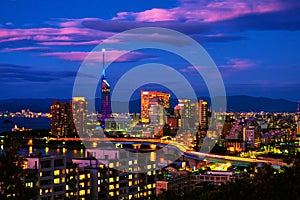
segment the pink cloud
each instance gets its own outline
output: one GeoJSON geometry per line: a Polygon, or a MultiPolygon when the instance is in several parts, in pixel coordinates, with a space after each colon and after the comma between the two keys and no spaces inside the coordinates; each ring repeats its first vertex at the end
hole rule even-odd
{"type": "Polygon", "coordinates": [[[136,20],[139,21],[155,22],[160,21],[172,21],[177,20],[178,17],[177,17],[175,12],[171,10],[162,9],[154,8],[153,9],[144,11],[145,12],[136,13],[136,20]]]}
{"type": "Polygon", "coordinates": [[[224,65],[219,66],[220,69],[224,69],[239,70],[247,69],[255,66],[257,64],[252,61],[248,59],[232,58],[228,58],[228,60],[226,64],[224,65]]]}
{"type": "Polygon", "coordinates": [[[94,40],[90,41],[79,42],[73,41],[62,41],[54,42],[56,41],[50,42],[52,41],[48,42],[40,42],[37,44],[48,46],[65,46],[82,45],[97,45],[101,43],[101,41],[99,40],[94,40]]]}
{"type": "MultiPolygon", "coordinates": [[[[53,52],[49,53],[45,53],[39,55],[41,56],[46,57],[52,57],[57,58],[61,60],[72,61],[77,61],[81,62],[85,60],[86,59],[91,62],[102,62],[102,52],[53,52]]],[[[153,56],[137,52],[129,52],[121,50],[110,50],[105,52],[105,61],[108,62],[132,62],[140,60],[151,57],[153,56]]]]}
{"type": "Polygon", "coordinates": [[[15,52],[30,51],[40,51],[49,50],[52,48],[44,47],[22,47],[18,48],[5,48],[0,51],[3,52],[15,52]]]}
{"type": "Polygon", "coordinates": [[[94,20],[101,21],[101,19],[97,18],[84,18],[76,19],[62,18],[59,20],[63,21],[59,23],[59,26],[62,27],[83,27],[81,26],[83,21],[88,20],[94,20]]]}
{"type": "Polygon", "coordinates": [[[204,67],[200,66],[189,66],[187,67],[180,70],[180,71],[185,73],[188,72],[197,72],[197,70],[206,69],[204,67]]]}
{"type": "Polygon", "coordinates": [[[172,21],[184,20],[185,21],[211,22],[220,21],[237,17],[248,14],[255,13],[264,13],[285,10],[292,6],[280,0],[263,0],[259,1],[247,0],[225,0],[208,2],[206,1],[186,1],[182,0],[180,6],[168,9],[155,8],[139,12],[122,12],[118,13],[116,17],[112,18],[115,20],[135,19],[136,21],[149,22],[172,21]]]}
{"type": "MultiPolygon", "coordinates": [[[[234,58],[228,58],[228,60],[225,65],[221,65],[217,67],[222,71],[223,76],[226,71],[237,71],[251,68],[252,67],[256,66],[256,63],[248,59],[234,58]]],[[[186,73],[193,73],[198,71],[196,70],[198,70],[202,71],[207,69],[206,67],[202,66],[190,66],[183,68],[179,71],[186,73]]]]}
{"type": "Polygon", "coordinates": [[[61,46],[68,45],[90,45],[99,44],[101,40],[108,37],[112,35],[112,33],[100,31],[82,27],[81,28],[77,27],[64,27],[62,28],[29,28],[19,29],[21,28],[14,29],[10,29],[0,28],[0,43],[17,41],[24,40],[29,40],[33,42],[33,44],[52,45],[57,45],[61,46]]]}

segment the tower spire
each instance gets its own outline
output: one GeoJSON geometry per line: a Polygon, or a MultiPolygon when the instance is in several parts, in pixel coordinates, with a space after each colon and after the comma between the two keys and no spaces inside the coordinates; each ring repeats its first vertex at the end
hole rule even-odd
{"type": "Polygon", "coordinates": [[[105,79],[105,48],[103,48],[102,51],[102,79],[105,79]]]}

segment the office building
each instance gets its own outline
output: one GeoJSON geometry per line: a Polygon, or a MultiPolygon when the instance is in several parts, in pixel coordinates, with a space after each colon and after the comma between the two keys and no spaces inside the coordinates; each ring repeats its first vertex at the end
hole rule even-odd
{"type": "Polygon", "coordinates": [[[65,137],[72,133],[76,131],[75,128],[73,121],[73,118],[70,105],[69,103],[61,103],[57,100],[56,99],[50,107],[50,116],[51,114],[50,123],[50,132],[54,135],[58,137],[65,137]]]}
{"type": "Polygon", "coordinates": [[[296,116],[296,120],[297,126],[296,135],[298,135],[299,137],[300,133],[300,101],[298,101],[298,106],[296,116]]]}
{"type": "Polygon", "coordinates": [[[163,108],[168,108],[170,107],[169,102],[170,104],[170,94],[168,93],[153,91],[141,91],[141,121],[144,123],[149,123],[150,121],[150,110],[151,106],[159,106],[163,108]]]}
{"type": "Polygon", "coordinates": [[[208,104],[207,102],[203,100],[199,100],[198,102],[199,118],[199,125],[201,128],[202,129],[208,129],[208,104]]]}
{"type": "Polygon", "coordinates": [[[88,110],[88,103],[85,99],[84,97],[73,97],[73,99],[71,101],[71,105],[73,117],[75,127],[78,135],[81,136],[84,134],[86,134],[87,118],[88,110]]]}

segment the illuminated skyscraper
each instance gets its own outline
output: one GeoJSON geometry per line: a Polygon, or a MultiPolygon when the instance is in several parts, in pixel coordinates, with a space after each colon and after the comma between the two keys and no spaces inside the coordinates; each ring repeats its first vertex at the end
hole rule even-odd
{"type": "Polygon", "coordinates": [[[50,107],[50,112],[51,116],[50,121],[50,130],[52,134],[59,137],[63,137],[67,136],[71,133],[75,132],[75,129],[74,125],[71,111],[70,104],[66,103],[61,103],[57,100],[56,99],[50,107]]]}
{"type": "Polygon", "coordinates": [[[296,115],[297,130],[296,134],[299,135],[300,135],[300,101],[298,101],[298,107],[296,115]]]}
{"type": "Polygon", "coordinates": [[[79,136],[86,133],[87,116],[88,110],[88,102],[86,101],[84,97],[73,97],[73,100],[70,101],[71,106],[73,115],[74,124],[76,128],[76,130],[79,136]]]}
{"type": "Polygon", "coordinates": [[[208,129],[208,106],[207,102],[203,100],[199,100],[198,109],[199,107],[199,124],[202,130],[203,129],[208,129]]]}
{"type": "Polygon", "coordinates": [[[191,100],[187,99],[178,99],[178,106],[180,107],[181,111],[180,110],[181,120],[181,127],[184,129],[188,129],[195,128],[195,124],[196,120],[198,117],[198,106],[197,102],[191,102],[191,100]]]}
{"type": "Polygon", "coordinates": [[[153,105],[156,106],[161,106],[164,108],[169,108],[170,106],[169,104],[170,100],[170,94],[168,93],[153,91],[141,91],[141,121],[144,123],[149,123],[150,121],[149,111],[151,106],[153,105]]]}
{"type": "Polygon", "coordinates": [[[104,126],[106,117],[107,118],[111,118],[111,107],[110,90],[110,86],[108,82],[106,80],[105,70],[104,63],[104,54],[105,50],[104,49],[102,50],[103,54],[103,69],[101,79],[101,87],[102,91],[101,95],[102,101],[101,99],[102,117],[102,125],[104,126]]]}

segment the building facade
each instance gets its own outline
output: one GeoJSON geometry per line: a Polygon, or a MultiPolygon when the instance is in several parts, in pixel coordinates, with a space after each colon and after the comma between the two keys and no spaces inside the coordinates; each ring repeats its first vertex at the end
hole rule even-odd
{"type": "Polygon", "coordinates": [[[78,135],[81,136],[86,133],[87,118],[88,110],[88,103],[85,99],[84,97],[73,97],[70,104],[71,104],[72,111],[75,128],[78,135]]]}
{"type": "Polygon", "coordinates": [[[150,121],[150,110],[151,106],[159,106],[163,108],[169,108],[170,106],[170,94],[168,93],[153,91],[141,91],[141,121],[144,123],[149,123],[150,121]]]}
{"type": "Polygon", "coordinates": [[[56,99],[50,107],[50,112],[51,116],[50,121],[50,132],[54,135],[58,137],[65,137],[72,133],[76,131],[74,125],[72,111],[71,107],[69,103],[61,103],[57,100],[56,99]]]}

